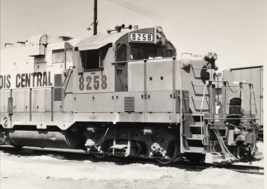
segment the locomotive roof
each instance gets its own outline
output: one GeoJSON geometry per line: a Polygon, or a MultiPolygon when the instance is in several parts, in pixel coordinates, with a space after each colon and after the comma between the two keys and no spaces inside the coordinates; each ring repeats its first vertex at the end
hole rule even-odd
{"type": "Polygon", "coordinates": [[[48,47],[54,49],[64,49],[64,46],[66,42],[67,42],[73,46],[75,46],[82,40],[78,39],[72,39],[68,41],[56,42],[58,43],[52,43],[48,44],[48,47]]]}
{"type": "Polygon", "coordinates": [[[100,33],[96,35],[93,35],[85,39],[80,41],[80,42],[75,46],[79,48],[79,50],[84,50],[97,49],[110,43],[114,43],[115,42],[124,35],[130,31],[125,32],[123,31],[124,32],[114,33],[106,34],[100,33]]]}

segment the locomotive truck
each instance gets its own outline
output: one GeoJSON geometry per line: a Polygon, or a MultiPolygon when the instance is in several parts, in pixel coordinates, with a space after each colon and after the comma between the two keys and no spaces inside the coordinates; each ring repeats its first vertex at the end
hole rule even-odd
{"type": "Polygon", "coordinates": [[[33,36],[25,42],[17,42],[16,48],[10,44],[6,44],[5,49],[1,50],[0,75],[0,139],[2,144],[9,144],[19,149],[26,146],[74,149],[83,149],[86,153],[93,154],[100,159],[107,156],[138,157],[154,159],[163,164],[167,164],[180,160],[185,157],[192,162],[204,162],[214,164],[232,163],[238,161],[249,161],[253,158],[257,159],[261,158],[261,154],[257,151],[257,118],[254,111],[244,111],[243,106],[253,109],[253,98],[245,99],[241,95],[243,89],[252,85],[238,80],[235,86],[241,90],[234,94],[230,89],[233,84],[226,81],[217,79],[216,53],[208,53],[204,55],[185,53],[178,55],[174,46],[167,38],[160,26],[139,29],[136,25],[127,27],[123,26],[118,26],[104,34],[93,35],[83,40],[79,40],[64,36],[55,37],[46,35],[33,36]]]}

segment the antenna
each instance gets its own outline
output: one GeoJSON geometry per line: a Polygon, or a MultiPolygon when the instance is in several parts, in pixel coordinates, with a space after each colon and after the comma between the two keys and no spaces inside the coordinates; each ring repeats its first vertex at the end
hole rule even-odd
{"type": "Polygon", "coordinates": [[[94,0],[94,24],[93,22],[94,27],[94,31],[93,35],[97,35],[97,23],[98,25],[97,16],[97,0],[94,0]]]}

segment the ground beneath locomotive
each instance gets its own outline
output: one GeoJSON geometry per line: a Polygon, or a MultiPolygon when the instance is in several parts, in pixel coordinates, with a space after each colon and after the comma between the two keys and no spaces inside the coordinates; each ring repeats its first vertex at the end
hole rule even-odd
{"type": "MultiPolygon", "coordinates": [[[[104,189],[133,188],[148,188],[158,189],[167,188],[174,189],[178,188],[183,189],[215,189],[235,189],[237,188],[248,189],[254,188],[259,189],[264,189],[264,176],[258,175],[250,175],[236,172],[224,169],[210,168],[200,172],[194,171],[183,170],[171,167],[162,167],[152,164],[147,164],[135,163],[118,165],[118,163],[103,161],[80,160],[68,158],[58,155],[41,155],[29,154],[19,156],[13,153],[1,151],[0,161],[1,165],[0,169],[1,173],[0,189],[19,189],[23,188],[32,189],[74,189],[81,189],[85,188],[104,189]]],[[[255,162],[258,165],[263,166],[263,161],[255,162]]],[[[263,144],[259,144],[259,150],[263,150],[263,144]]]]}

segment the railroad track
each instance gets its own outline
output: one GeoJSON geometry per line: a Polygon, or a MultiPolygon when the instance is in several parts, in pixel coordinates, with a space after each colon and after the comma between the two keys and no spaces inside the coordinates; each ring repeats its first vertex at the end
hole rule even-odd
{"type": "Polygon", "coordinates": [[[200,171],[204,170],[208,168],[219,168],[231,170],[238,172],[243,173],[249,174],[264,175],[264,167],[255,166],[251,165],[221,165],[203,164],[205,163],[199,164],[193,164],[187,161],[177,162],[167,165],[163,165],[153,160],[154,159],[136,158],[114,157],[110,156],[104,159],[99,159],[92,155],[85,154],[83,150],[73,150],[57,149],[47,148],[25,147],[19,151],[11,146],[4,145],[0,147],[0,151],[6,152],[15,155],[19,156],[52,155],[58,158],[62,159],[80,161],[89,160],[95,162],[112,162],[118,165],[123,165],[136,163],[145,164],[153,164],[162,167],[170,167],[192,171],[200,171]]]}

